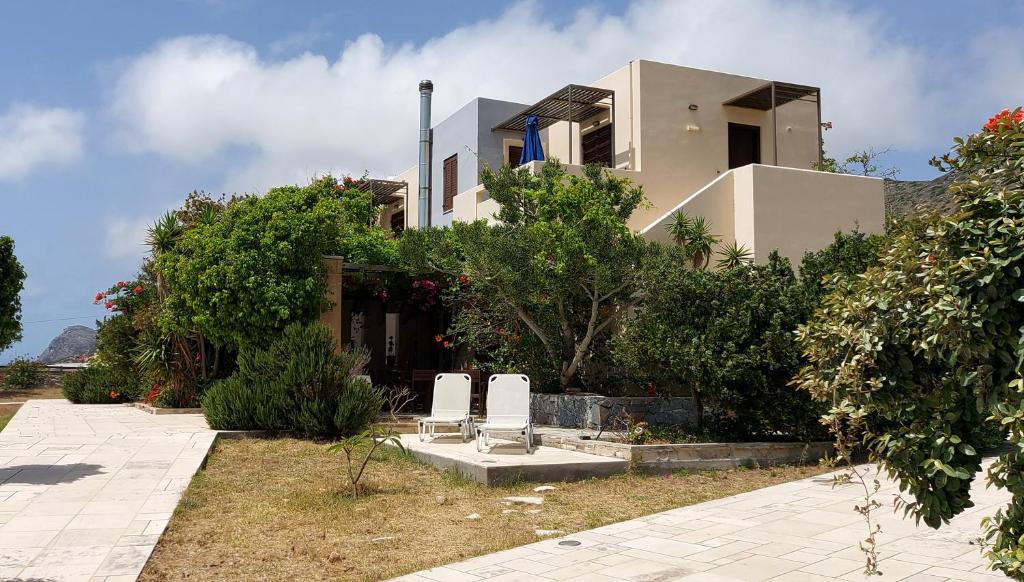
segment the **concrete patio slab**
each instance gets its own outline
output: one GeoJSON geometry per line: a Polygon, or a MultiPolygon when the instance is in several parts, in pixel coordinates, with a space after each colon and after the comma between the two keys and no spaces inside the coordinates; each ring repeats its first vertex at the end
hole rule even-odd
{"type": "MultiPolygon", "coordinates": [[[[403,582],[439,582],[459,580],[520,581],[560,580],[610,582],[676,581],[683,582],[792,582],[863,581],[864,557],[857,544],[866,536],[866,526],[852,508],[861,501],[863,491],[857,484],[833,488],[831,476],[821,476],[788,483],[572,534],[396,578],[403,582]]],[[[936,531],[893,513],[891,499],[899,492],[895,482],[883,478],[878,499],[884,507],[875,513],[883,530],[879,536],[880,580],[915,582],[1001,582],[1009,578],[989,570],[977,544],[982,516],[991,515],[1010,499],[1006,492],[985,488],[985,478],[976,479],[971,490],[975,506],[936,531]]]]}
{"type": "Polygon", "coordinates": [[[0,434],[0,580],[96,581],[115,582],[137,579],[189,481],[202,464],[216,437],[201,415],[153,415],[124,405],[75,405],[63,400],[28,400],[0,434]]]}
{"type": "Polygon", "coordinates": [[[402,441],[407,450],[419,459],[437,468],[457,470],[480,482],[488,485],[518,480],[535,481],[569,481],[595,477],[603,477],[624,472],[628,467],[628,461],[619,459],[542,446],[535,448],[533,453],[527,455],[524,444],[508,440],[490,438],[492,447],[481,452],[477,452],[475,441],[463,442],[459,434],[439,434],[434,438],[421,443],[416,435],[402,435],[402,441]]]}

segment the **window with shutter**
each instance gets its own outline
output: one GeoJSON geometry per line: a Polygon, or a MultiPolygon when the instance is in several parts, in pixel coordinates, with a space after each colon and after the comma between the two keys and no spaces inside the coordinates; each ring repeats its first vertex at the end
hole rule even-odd
{"type": "Polygon", "coordinates": [[[443,212],[448,212],[453,210],[454,198],[458,192],[458,157],[456,153],[443,161],[443,212]]]}
{"type": "Polygon", "coordinates": [[[513,167],[519,167],[519,161],[521,158],[523,147],[519,146],[511,145],[508,148],[508,164],[513,167]]]}

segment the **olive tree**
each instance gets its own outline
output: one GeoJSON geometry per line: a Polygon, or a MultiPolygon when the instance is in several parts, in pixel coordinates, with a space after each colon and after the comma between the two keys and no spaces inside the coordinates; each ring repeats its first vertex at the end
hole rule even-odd
{"type": "Polygon", "coordinates": [[[648,245],[625,224],[643,198],[642,189],[596,166],[587,167],[583,177],[570,176],[558,162],[546,164],[539,176],[522,169],[482,170],[482,183],[500,207],[496,224],[457,224],[450,228],[407,232],[402,238],[403,257],[416,269],[447,273],[455,282],[453,300],[457,311],[452,333],[475,350],[514,365],[538,370],[540,383],[563,390],[579,384],[581,370],[611,326],[636,301],[638,265],[648,245]]]}

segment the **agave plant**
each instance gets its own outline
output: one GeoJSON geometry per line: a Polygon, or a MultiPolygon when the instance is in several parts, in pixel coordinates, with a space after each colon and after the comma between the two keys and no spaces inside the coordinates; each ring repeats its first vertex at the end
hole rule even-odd
{"type": "Polygon", "coordinates": [[[733,241],[731,244],[723,246],[717,253],[721,258],[716,262],[717,269],[727,269],[739,267],[750,263],[753,259],[753,254],[748,248],[733,241]]]}

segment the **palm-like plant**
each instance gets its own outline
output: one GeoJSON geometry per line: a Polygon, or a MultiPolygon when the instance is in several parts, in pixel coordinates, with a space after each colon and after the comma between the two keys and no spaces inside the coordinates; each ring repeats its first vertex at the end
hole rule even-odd
{"type": "Polygon", "coordinates": [[[184,228],[177,216],[173,211],[168,211],[151,226],[147,230],[146,244],[150,247],[151,251],[155,258],[161,254],[172,249],[184,232],[184,228]]]}
{"type": "Polygon", "coordinates": [[[692,226],[692,222],[689,216],[681,210],[673,213],[673,221],[666,227],[674,242],[681,247],[685,247],[690,237],[692,226]]]}
{"type": "Polygon", "coordinates": [[[714,245],[718,243],[718,237],[711,234],[711,227],[707,220],[701,215],[692,219],[690,229],[690,234],[689,239],[686,245],[688,253],[691,258],[691,262],[694,268],[704,269],[708,266],[714,245]]]}
{"type": "Polygon", "coordinates": [[[748,248],[734,241],[730,244],[722,247],[717,254],[721,257],[716,263],[717,269],[729,269],[739,267],[750,263],[753,259],[752,252],[748,248]]]}

